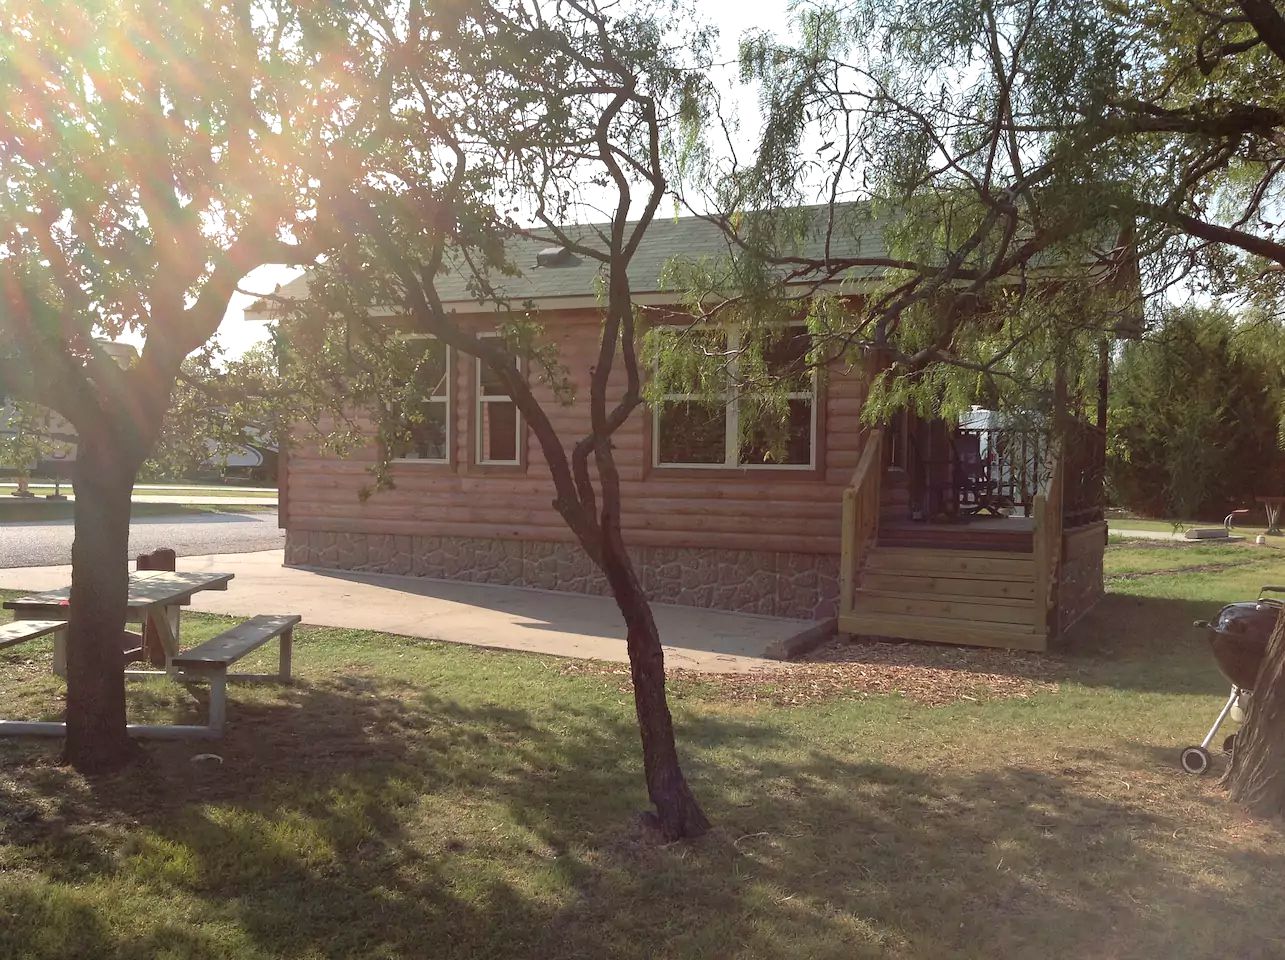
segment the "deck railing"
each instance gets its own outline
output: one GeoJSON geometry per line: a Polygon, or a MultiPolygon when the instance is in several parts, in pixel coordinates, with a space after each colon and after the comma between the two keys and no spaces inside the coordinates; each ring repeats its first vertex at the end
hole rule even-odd
{"type": "Polygon", "coordinates": [[[844,491],[841,544],[840,581],[840,613],[847,614],[853,611],[857,577],[870,548],[877,539],[881,506],[881,481],[883,470],[882,448],[884,439],[884,428],[873,428],[868,431],[860,458],[849,485],[844,491]]]}
{"type": "Polygon", "coordinates": [[[1064,463],[1060,451],[1055,451],[1051,459],[1052,465],[1047,479],[1034,499],[1031,512],[1034,519],[1033,545],[1035,566],[1035,598],[1037,615],[1041,616],[1046,630],[1052,621],[1051,616],[1056,600],[1056,588],[1063,541],[1063,483],[1064,463]]]}
{"type": "MultiPolygon", "coordinates": [[[[979,456],[986,493],[991,502],[1004,503],[1021,507],[1030,517],[1034,497],[1047,477],[1047,451],[1049,440],[1047,431],[1005,427],[961,428],[955,430],[957,459],[965,456],[965,450],[971,450],[973,456],[979,456]]],[[[983,505],[974,491],[963,485],[959,492],[961,513],[983,505]]],[[[967,468],[962,460],[955,465],[962,471],[967,468]]]]}
{"type": "Polygon", "coordinates": [[[1062,503],[1064,529],[1104,520],[1106,448],[1104,431],[1094,425],[1078,419],[1068,418],[1065,428],[1062,503]]]}

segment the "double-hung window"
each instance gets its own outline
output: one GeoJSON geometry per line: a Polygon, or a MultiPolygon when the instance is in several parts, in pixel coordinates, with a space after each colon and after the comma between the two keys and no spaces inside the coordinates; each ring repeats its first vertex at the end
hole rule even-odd
{"type": "MultiPolygon", "coordinates": [[[[474,412],[476,427],[476,462],[481,465],[520,465],[522,429],[521,415],[505,384],[481,358],[475,358],[476,407],[474,412]]],[[[515,368],[519,361],[514,357],[515,368]]]]}
{"type": "Polygon", "coordinates": [[[653,466],[660,468],[686,467],[701,468],[803,470],[816,467],[817,375],[807,362],[811,339],[804,326],[793,325],[770,329],[755,352],[754,367],[740,360],[742,343],[740,330],[702,334],[704,349],[721,352],[728,356],[727,375],[715,384],[691,382],[684,389],[664,392],[653,406],[653,466]],[[776,387],[758,398],[750,386],[735,386],[744,378],[769,377],[776,387]]]}
{"type": "Polygon", "coordinates": [[[450,348],[433,337],[408,335],[404,339],[408,347],[410,370],[404,398],[395,404],[396,428],[390,443],[390,453],[393,460],[444,464],[450,462],[451,376],[450,348]]]}

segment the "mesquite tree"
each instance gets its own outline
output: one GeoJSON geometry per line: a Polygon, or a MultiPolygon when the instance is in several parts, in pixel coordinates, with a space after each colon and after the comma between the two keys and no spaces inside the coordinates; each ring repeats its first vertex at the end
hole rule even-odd
{"type": "Polygon", "coordinates": [[[814,341],[813,363],[877,359],[880,368],[863,411],[868,422],[881,421],[906,404],[933,418],[981,402],[1014,410],[1051,408],[1056,380],[1070,378],[1073,393],[1094,395],[1104,341],[1132,322],[1139,308],[1122,185],[1087,178],[1093,147],[1025,126],[1031,116],[1067,116],[1099,109],[1105,84],[1122,70],[1121,53],[1094,21],[1081,24],[1082,1],[1047,19],[1038,0],[1025,6],[871,3],[800,6],[793,40],[758,31],[742,41],[742,75],[761,92],[762,136],[747,149],[733,136],[709,138],[686,198],[692,209],[720,227],[729,241],[724,262],[689,264],[675,274],[707,320],[754,324],[783,313],[807,314],[814,341]]]}
{"type": "Polygon", "coordinates": [[[690,108],[698,77],[671,64],[666,30],[652,14],[605,13],[590,0],[557,3],[497,0],[441,12],[411,2],[395,16],[372,4],[364,7],[385,59],[401,65],[382,94],[388,101],[377,113],[397,118],[379,132],[368,162],[365,190],[342,209],[326,239],[325,263],[310,274],[308,301],[293,308],[297,333],[289,338],[296,362],[314,365],[304,382],[342,385],[344,399],[387,411],[400,407],[410,378],[395,374],[396,334],[428,334],[466,356],[480,358],[514,402],[549,467],[555,493],[553,506],[605,578],[625,622],[646,782],[655,824],[666,838],[694,837],[709,826],[683,775],[665,692],[664,658],[656,622],[621,533],[621,486],[611,439],[642,403],[639,333],[627,269],[666,192],[665,153],[670,104],[690,108]],[[543,238],[599,265],[602,327],[587,398],[590,428],[583,436],[565,437],[534,385],[540,378],[555,385],[554,398],[568,399],[559,361],[540,337],[539,321],[503,295],[502,279],[517,268],[506,258],[504,240],[531,233],[505,214],[514,209],[543,228],[543,238]],[[482,337],[443,307],[437,284],[448,273],[467,276],[480,308],[495,310],[499,337],[482,337]],[[563,227],[568,221],[609,220],[585,229],[563,227]],[[337,324],[343,329],[338,339],[316,329],[337,324]]]}
{"type": "MultiPolygon", "coordinates": [[[[910,376],[885,376],[866,414],[877,417],[904,401],[960,407],[978,393],[1047,382],[1047,373],[1097,353],[1103,382],[1108,352],[1092,342],[1124,320],[1157,318],[1161,311],[1124,302],[1096,304],[1100,326],[1072,301],[1043,310],[1046,297],[1118,288],[1112,274],[1138,268],[1148,294],[1187,289],[1241,301],[1278,316],[1285,260],[1285,230],[1278,215],[1285,179],[1285,13],[1272,0],[1070,0],[1001,0],[971,5],[942,0],[892,5],[873,1],[802,5],[796,42],[756,34],[744,44],[743,71],[762,85],[766,115],[763,139],[750,163],[729,162],[709,178],[718,210],[733,212],[747,206],[781,212],[791,241],[788,207],[809,199],[830,213],[844,200],[860,199],[886,224],[887,250],[852,259],[833,254],[828,223],[822,249],[801,252],[780,229],[756,229],[752,218],[721,216],[745,278],[829,283],[864,269],[883,271],[881,281],[860,289],[862,308],[817,316],[816,325],[839,343],[880,351],[910,376]],[[1040,276],[1060,280],[1055,265],[1098,259],[1104,267],[1040,288],[1040,276]]],[[[1280,643],[1263,676],[1245,734],[1259,752],[1251,763],[1238,756],[1231,777],[1234,797],[1264,796],[1248,782],[1265,783],[1285,768],[1285,686],[1279,683],[1280,643]]],[[[1079,368],[1086,381],[1094,375],[1091,362],[1079,368]]]]}
{"type": "MultiPolygon", "coordinates": [[[[1285,263],[1285,236],[1277,213],[1285,186],[1285,14],[1270,0],[1225,0],[1213,4],[1173,3],[1139,24],[1153,35],[1165,56],[1154,63],[1151,81],[1126,107],[1148,131],[1136,139],[1147,149],[1165,148],[1163,189],[1138,212],[1188,242],[1193,263],[1201,268],[1214,292],[1258,301],[1271,315],[1279,316],[1281,265],[1285,263]]],[[[1237,738],[1229,780],[1231,797],[1261,815],[1285,817],[1285,638],[1278,624],[1257,679],[1249,715],[1237,738]]]]}
{"type": "MultiPolygon", "coordinates": [[[[1279,317],[1285,237],[1278,213],[1285,182],[1285,13],[1271,0],[1219,0],[1213,3],[1172,0],[1166,3],[1107,7],[1106,19],[1126,40],[1132,65],[1124,83],[1109,92],[1103,115],[1078,117],[1063,125],[1066,136],[1081,142],[1110,135],[1106,147],[1115,159],[1114,174],[1130,184],[1133,198],[1128,209],[1137,216],[1146,245],[1170,274],[1193,276],[1203,289],[1235,302],[1249,302],[1267,315],[1279,317]]],[[[1256,684],[1253,706],[1238,742],[1230,774],[1231,796],[1263,814],[1285,815],[1285,682],[1281,682],[1285,653],[1278,630],[1256,684]]]]}
{"type": "Polygon", "coordinates": [[[0,115],[0,394],[53,409],[73,425],[78,437],[69,645],[66,759],[86,772],[119,768],[136,754],[126,732],[121,640],[126,616],[127,548],[132,486],[159,433],[183,359],[214,335],[240,279],[261,264],[309,262],[311,256],[295,242],[306,235],[318,180],[334,184],[344,169],[325,160],[362,94],[363,80],[343,29],[326,4],[295,4],[281,0],[221,0],[180,5],[134,0],[0,4],[0,80],[7,92],[0,115]],[[104,349],[101,339],[121,336],[143,343],[137,360],[123,367],[104,349]]]}
{"type": "MultiPolygon", "coordinates": [[[[1214,293],[1277,299],[1282,276],[1285,238],[1274,212],[1281,192],[1285,18],[1276,4],[1255,0],[1106,2],[1102,0],[886,3],[870,2],[800,4],[792,38],[752,32],[742,44],[742,74],[760,88],[763,134],[748,155],[734,139],[709,146],[704,195],[689,202],[726,229],[733,267],[693,272],[692,288],[721,286],[751,300],[758,287],[808,286],[861,295],[829,313],[813,308],[815,332],[843,347],[877,351],[907,376],[883,378],[867,411],[875,417],[911,400],[956,407],[985,394],[1021,393],[1048,381],[1048,370],[1099,355],[1105,367],[1104,334],[1137,327],[1140,304],[1098,297],[1091,310],[1058,292],[1119,294],[1139,267],[1148,293],[1188,281],[1214,293]],[[854,200],[886,242],[852,254],[846,205],[854,200]],[[799,203],[821,204],[812,243],[803,244],[799,203]],[[745,210],[769,211],[771,217],[743,217],[745,210]]],[[[702,301],[718,300],[719,289],[704,289],[702,301]]]]}

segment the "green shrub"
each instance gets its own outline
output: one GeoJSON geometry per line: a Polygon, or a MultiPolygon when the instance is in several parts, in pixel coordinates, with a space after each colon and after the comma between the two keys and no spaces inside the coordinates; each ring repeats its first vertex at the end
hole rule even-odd
{"type": "Polygon", "coordinates": [[[1285,381],[1282,371],[1282,335],[1275,323],[1236,318],[1221,308],[1176,308],[1153,337],[1126,344],[1114,367],[1109,424],[1108,472],[1112,496],[1116,504],[1149,515],[1216,520],[1234,507],[1251,505],[1254,495],[1285,492],[1285,461],[1277,439],[1285,381]]]}

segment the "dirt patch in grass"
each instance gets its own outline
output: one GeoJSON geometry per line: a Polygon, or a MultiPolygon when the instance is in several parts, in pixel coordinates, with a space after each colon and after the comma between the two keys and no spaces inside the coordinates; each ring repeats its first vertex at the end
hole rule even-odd
{"type": "Polygon", "coordinates": [[[936,704],[976,698],[979,693],[989,699],[1025,697],[1035,693],[1056,691],[1058,679],[1065,676],[1068,667],[1055,658],[1017,651],[960,647],[940,647],[914,643],[883,641],[850,642],[836,639],[816,651],[799,665],[805,668],[829,669],[870,687],[871,692],[899,692],[921,703],[936,704]]]}
{"type": "MultiPolygon", "coordinates": [[[[775,706],[796,706],[845,698],[898,695],[932,707],[966,700],[975,702],[1024,697],[1058,690],[1058,679],[1067,675],[1067,666],[1054,658],[1026,653],[956,647],[934,647],[909,643],[877,641],[850,642],[835,639],[803,659],[768,671],[733,674],[711,674],[679,669],[666,671],[680,693],[685,689],[697,690],[711,699],[736,703],[760,703],[775,706]]],[[[560,666],[564,673],[618,678],[618,689],[630,692],[628,668],[624,665],[578,660],[560,666]]]]}
{"type": "Polygon", "coordinates": [[[1214,573],[1251,566],[1265,562],[1272,558],[1256,558],[1245,560],[1218,562],[1170,567],[1156,570],[1123,572],[1104,577],[1104,585],[1115,583],[1143,579],[1160,574],[1170,575],[1177,574],[1214,573]]]}

